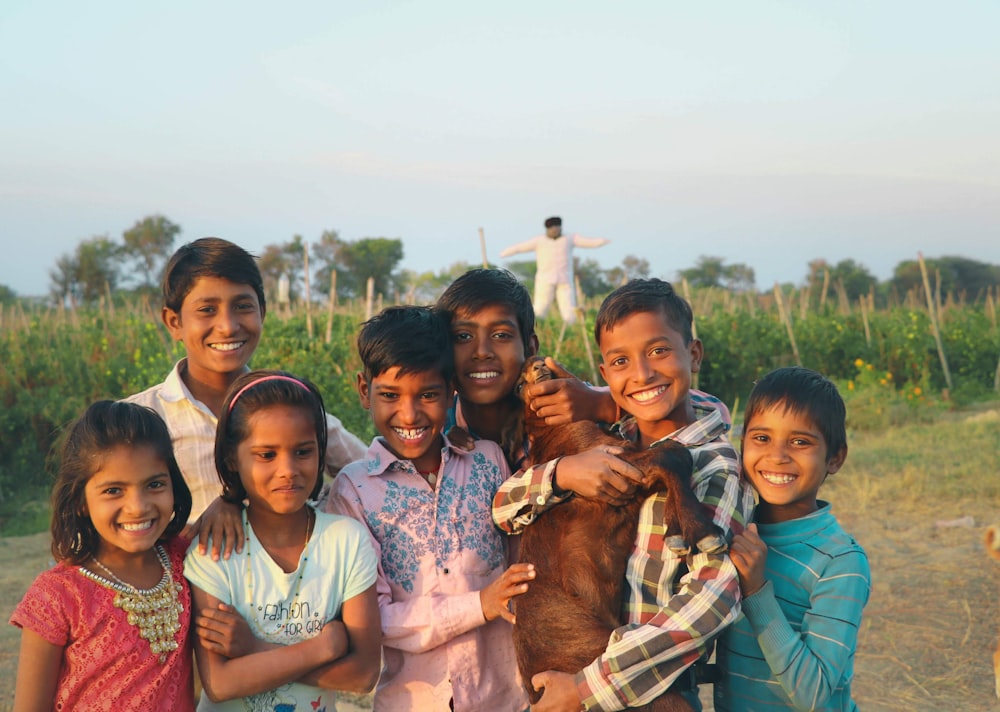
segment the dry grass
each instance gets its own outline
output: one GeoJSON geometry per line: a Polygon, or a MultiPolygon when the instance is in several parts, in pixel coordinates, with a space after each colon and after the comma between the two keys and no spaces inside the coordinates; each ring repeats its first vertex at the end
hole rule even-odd
{"type": "MultiPolygon", "coordinates": [[[[1000,568],[986,557],[982,542],[985,526],[1000,520],[1000,405],[995,403],[988,409],[946,415],[933,424],[905,425],[883,433],[852,435],[848,465],[821,491],[846,529],[863,544],[871,560],[874,591],[864,617],[856,664],[855,699],[865,712],[899,712],[917,710],[960,710],[967,712],[997,709],[991,660],[1000,627],[1000,568]]],[[[19,597],[48,560],[47,537],[43,534],[4,540],[0,550],[0,614],[6,620],[19,597]]],[[[5,625],[0,632],[0,711],[11,707],[19,636],[17,630],[5,625]]]]}

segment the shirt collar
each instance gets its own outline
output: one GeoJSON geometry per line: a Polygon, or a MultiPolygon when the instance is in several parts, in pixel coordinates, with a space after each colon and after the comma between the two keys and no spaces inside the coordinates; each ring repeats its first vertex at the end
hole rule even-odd
{"type": "MultiPolygon", "coordinates": [[[[686,447],[698,447],[714,440],[726,434],[730,429],[730,425],[725,422],[720,411],[708,404],[696,403],[693,406],[696,418],[694,422],[656,441],[653,445],[660,443],[666,440],[672,440],[686,447]]],[[[616,432],[624,439],[634,442],[638,441],[639,433],[635,418],[631,415],[626,415],[612,426],[612,432],[616,432]]]]}
{"type": "MultiPolygon", "coordinates": [[[[369,476],[379,476],[396,472],[403,472],[419,474],[411,460],[398,458],[384,443],[383,439],[379,436],[373,439],[366,456],[366,471],[369,476]]],[[[465,457],[471,453],[451,444],[446,435],[442,435],[445,444],[442,450],[442,465],[446,465],[451,457],[465,457]]]]}

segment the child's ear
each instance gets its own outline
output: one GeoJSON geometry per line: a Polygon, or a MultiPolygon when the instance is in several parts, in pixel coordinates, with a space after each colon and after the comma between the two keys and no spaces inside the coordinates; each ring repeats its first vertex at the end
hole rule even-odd
{"type": "Polygon", "coordinates": [[[369,385],[363,373],[359,371],[356,376],[356,386],[362,407],[366,410],[370,410],[370,404],[369,385]]]}
{"type": "Polygon", "coordinates": [[[161,311],[161,319],[173,338],[179,342],[181,339],[181,318],[179,313],[168,307],[164,306],[161,311]]]}
{"type": "Polygon", "coordinates": [[[539,350],[539,340],[537,334],[533,332],[529,338],[527,344],[527,350],[525,354],[526,358],[537,354],[539,350]]]}
{"type": "Polygon", "coordinates": [[[704,348],[700,339],[692,339],[692,340],[689,346],[691,357],[691,373],[697,373],[700,371],[700,367],[704,354],[704,348]]]}
{"type": "Polygon", "coordinates": [[[841,449],[830,458],[827,463],[827,474],[833,474],[840,470],[846,459],[848,449],[845,444],[841,449]]]}

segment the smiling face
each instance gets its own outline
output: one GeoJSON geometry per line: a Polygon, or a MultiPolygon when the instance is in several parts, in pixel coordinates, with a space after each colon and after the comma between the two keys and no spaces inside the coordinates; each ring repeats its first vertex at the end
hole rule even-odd
{"type": "Polygon", "coordinates": [[[695,418],[689,394],[693,374],[700,368],[703,347],[697,339],[685,345],[683,335],[669,324],[662,312],[644,312],[634,313],[602,332],[599,344],[602,356],[601,373],[610,388],[611,395],[620,408],[636,417],[642,445],[646,446],[693,422],[695,418]]]}
{"type": "Polygon", "coordinates": [[[167,464],[151,445],[121,445],[106,453],[102,458],[99,469],[87,480],[84,490],[86,512],[100,537],[96,556],[104,565],[113,566],[133,557],[150,551],[166,529],[173,515],[174,496],[167,464]]]}
{"type": "Polygon", "coordinates": [[[361,374],[358,378],[358,390],[362,405],[370,411],[373,423],[384,443],[398,458],[410,460],[421,473],[436,472],[440,464],[443,442],[442,435],[450,400],[450,389],[442,374],[435,370],[399,374],[399,367],[393,367],[367,381],[361,374]]]}
{"type": "Polygon", "coordinates": [[[456,386],[462,401],[481,406],[495,405],[509,399],[520,375],[527,353],[516,315],[510,308],[500,305],[490,305],[474,313],[460,311],[455,314],[451,324],[451,330],[454,347],[456,386]]]}
{"type": "Polygon", "coordinates": [[[223,390],[234,377],[243,371],[258,345],[262,330],[263,312],[256,293],[250,285],[238,284],[219,277],[199,277],[184,300],[179,313],[165,307],[163,311],[163,320],[172,337],[183,342],[187,353],[187,372],[197,380],[206,383],[220,383],[223,390]]]}
{"type": "Polygon", "coordinates": [[[237,468],[252,510],[281,514],[291,514],[300,510],[313,493],[319,474],[320,453],[314,417],[305,407],[274,405],[256,411],[248,417],[249,434],[236,448],[237,468]]]}
{"type": "Polygon", "coordinates": [[[742,449],[743,470],[760,497],[757,517],[759,521],[770,523],[797,519],[817,510],[817,491],[828,475],[838,471],[846,458],[846,445],[841,451],[830,456],[822,433],[806,415],[786,409],[782,402],[772,407],[761,410],[745,426],[742,449]]]}

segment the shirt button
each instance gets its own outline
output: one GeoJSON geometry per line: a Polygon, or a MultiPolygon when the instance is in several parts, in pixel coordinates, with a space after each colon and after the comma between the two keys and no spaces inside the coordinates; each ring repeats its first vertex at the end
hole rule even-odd
{"type": "Polygon", "coordinates": [[[544,496],[540,495],[536,497],[536,503],[540,505],[544,504],[545,500],[544,496]]]}

